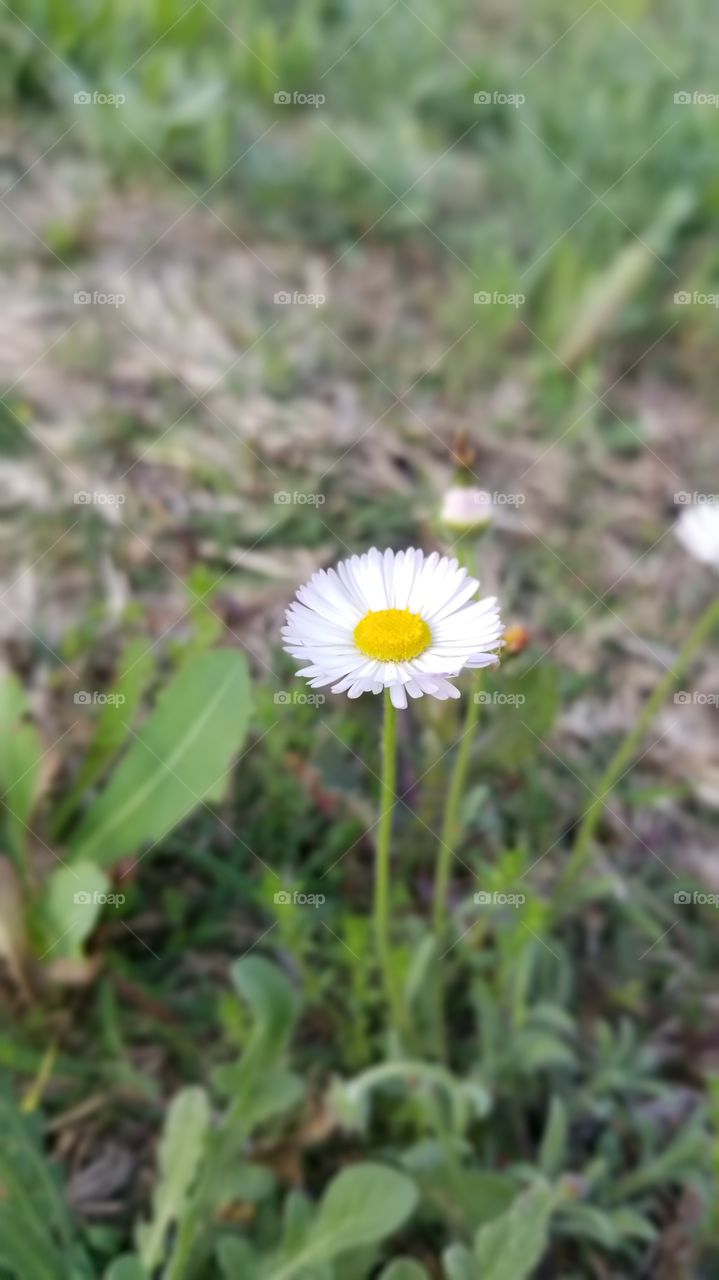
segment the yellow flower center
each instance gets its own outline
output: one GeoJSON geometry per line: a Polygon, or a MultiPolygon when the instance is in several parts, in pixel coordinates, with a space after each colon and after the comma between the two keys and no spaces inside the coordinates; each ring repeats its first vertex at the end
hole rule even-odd
{"type": "Polygon", "coordinates": [[[430,628],[421,616],[406,609],[391,608],[377,611],[370,611],[357,625],[354,631],[354,638],[361,652],[372,658],[388,662],[396,662],[416,658],[428,648],[432,639],[430,628]]]}

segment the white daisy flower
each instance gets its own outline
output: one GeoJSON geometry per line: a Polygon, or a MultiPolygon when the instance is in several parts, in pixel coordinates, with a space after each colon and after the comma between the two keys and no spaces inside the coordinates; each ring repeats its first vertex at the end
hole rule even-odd
{"type": "Polygon", "coordinates": [[[487,667],[495,663],[503,632],[496,598],[472,600],[479,585],[455,560],[412,548],[398,552],[372,550],[339,563],[336,569],[318,571],[297,593],[297,599],[287,611],[287,624],[283,629],[284,650],[307,664],[298,671],[315,688],[332,685],[332,692],[347,692],[350,698],[387,689],[396,708],[406,708],[408,694],[415,699],[427,694],[442,700],[461,696],[451,681],[465,668],[487,667]]]}
{"type": "Polygon", "coordinates": [[[719,572],[719,507],[708,503],[686,507],[676,524],[675,529],[678,538],[682,545],[695,559],[719,572]]]}

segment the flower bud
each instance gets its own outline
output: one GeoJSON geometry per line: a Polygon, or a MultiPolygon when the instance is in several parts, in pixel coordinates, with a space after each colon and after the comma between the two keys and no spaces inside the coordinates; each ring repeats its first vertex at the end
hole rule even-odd
{"type": "Polygon", "coordinates": [[[475,487],[454,486],[445,493],[442,505],[440,518],[443,525],[452,530],[464,532],[472,531],[483,532],[493,520],[493,506],[491,494],[475,487]]]}
{"type": "Polygon", "coordinates": [[[531,635],[529,629],[523,624],[512,624],[505,629],[504,638],[504,654],[507,656],[514,656],[523,652],[529,646],[531,639],[531,635]]]}

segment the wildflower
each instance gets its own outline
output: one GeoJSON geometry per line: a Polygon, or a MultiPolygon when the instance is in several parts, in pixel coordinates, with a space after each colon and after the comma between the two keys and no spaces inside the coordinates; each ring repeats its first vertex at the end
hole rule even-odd
{"type": "Polygon", "coordinates": [[[288,610],[283,636],[285,650],[307,664],[298,671],[314,688],[331,685],[333,693],[346,692],[350,698],[387,689],[394,707],[406,708],[408,695],[416,699],[426,694],[442,700],[461,696],[451,681],[465,668],[487,667],[496,663],[503,630],[496,599],[473,600],[479,585],[456,560],[412,548],[398,552],[372,550],[344,561],[334,569],[316,572],[288,610]]]}

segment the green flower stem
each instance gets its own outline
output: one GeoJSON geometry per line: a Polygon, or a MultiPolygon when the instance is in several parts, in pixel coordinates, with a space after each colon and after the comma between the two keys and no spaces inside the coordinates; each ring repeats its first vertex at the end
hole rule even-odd
{"type": "Polygon", "coordinates": [[[558,883],[558,890],[563,891],[574,882],[590,858],[593,838],[607,798],[623,775],[629,768],[650,724],[666,699],[705,642],[719,626],[719,598],[708,607],[699,620],[670,670],[660,681],[645,705],[635,724],[611,760],[596,790],[596,795],[583,816],[572,854],[558,883]]]}
{"type": "Polygon", "coordinates": [[[389,689],[384,690],[384,718],[382,740],[380,811],[376,849],[375,898],[375,919],[377,951],[394,1030],[399,1032],[404,1023],[404,1011],[392,964],[390,933],[390,886],[392,821],[396,795],[396,732],[397,712],[391,701],[389,689]]]}
{"type": "Polygon", "coordinates": [[[445,932],[447,917],[447,902],[451,868],[458,832],[458,809],[465,787],[471,756],[471,752],[479,717],[479,703],[477,697],[481,679],[479,674],[472,683],[465,719],[464,730],[456,754],[444,814],[436,867],[433,908],[433,927],[438,946],[445,932]]]}

